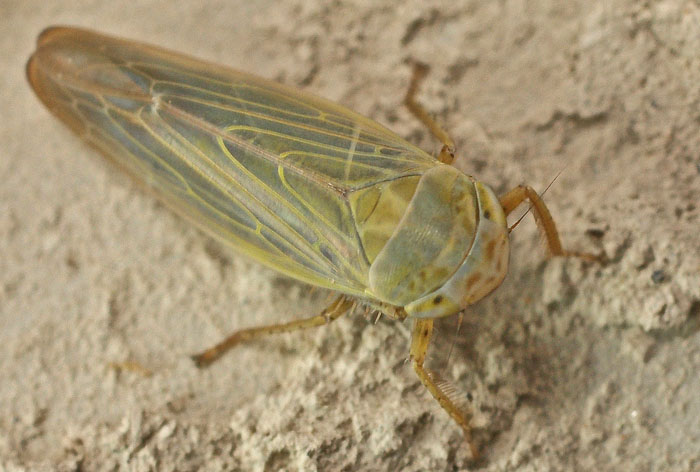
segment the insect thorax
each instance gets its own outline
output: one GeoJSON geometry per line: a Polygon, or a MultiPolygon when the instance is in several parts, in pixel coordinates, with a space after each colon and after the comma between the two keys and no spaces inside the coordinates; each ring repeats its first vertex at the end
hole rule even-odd
{"type": "Polygon", "coordinates": [[[390,304],[405,308],[408,316],[431,318],[453,314],[478,300],[500,285],[507,270],[508,254],[508,241],[505,215],[496,197],[490,188],[450,166],[438,164],[420,176],[411,176],[381,184],[381,188],[368,189],[352,201],[361,239],[365,247],[371,265],[369,273],[369,289],[373,297],[390,304]]]}

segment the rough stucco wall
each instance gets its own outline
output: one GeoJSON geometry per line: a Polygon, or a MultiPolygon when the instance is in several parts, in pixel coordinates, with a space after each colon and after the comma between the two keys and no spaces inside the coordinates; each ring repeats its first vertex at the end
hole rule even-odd
{"type": "Polygon", "coordinates": [[[42,109],[25,82],[23,69],[39,30],[51,24],[74,24],[162,45],[295,85],[342,103],[385,124],[428,151],[440,148],[400,104],[410,75],[407,59],[423,60],[433,67],[420,96],[458,142],[457,167],[489,183],[500,193],[524,181],[542,190],[561,172],[546,196],[567,247],[591,251],[605,250],[612,262],[603,267],[572,260],[544,260],[533,222],[528,217],[513,234],[512,268],[502,288],[468,312],[459,337],[452,336],[454,319],[442,321],[431,362],[473,398],[476,425],[485,444],[482,470],[691,470],[700,469],[700,235],[700,6],[695,2],[578,1],[340,2],[298,0],[281,2],[90,2],[80,7],[35,1],[0,3],[0,109],[0,326],[0,469],[261,470],[462,470],[471,467],[459,430],[420,385],[407,362],[409,325],[349,317],[318,331],[287,335],[242,347],[206,371],[196,370],[187,357],[236,328],[289,319],[319,310],[328,297],[228,252],[177,218],[98,158],[42,109]],[[110,362],[130,360],[149,368],[153,376],[110,368],[110,362]]]}

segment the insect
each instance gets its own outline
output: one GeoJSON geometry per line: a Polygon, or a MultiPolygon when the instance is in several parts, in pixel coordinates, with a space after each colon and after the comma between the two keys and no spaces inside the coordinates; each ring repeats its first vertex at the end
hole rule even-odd
{"type": "Polygon", "coordinates": [[[436,159],[379,124],[334,103],[273,82],[156,47],[70,27],[52,27],[39,34],[37,49],[27,63],[27,79],[42,102],[70,128],[141,182],[149,186],[164,203],[225,244],[295,279],[340,293],[322,313],[308,319],[237,331],[220,344],[194,357],[199,366],[207,365],[237,344],[260,336],[327,324],[359,305],[398,320],[414,319],[410,355],[414,369],[423,384],[462,429],[475,458],[478,454],[469,423],[470,413],[462,405],[454,390],[424,365],[435,318],[457,314],[498,287],[506,274],[509,256],[509,230],[505,217],[527,200],[551,255],[597,259],[591,255],[563,250],[553,219],[541,198],[530,186],[520,186],[499,197],[485,184],[451,166],[455,151],[453,142],[414,98],[426,69],[417,66],[404,102],[444,145],[436,159]]]}

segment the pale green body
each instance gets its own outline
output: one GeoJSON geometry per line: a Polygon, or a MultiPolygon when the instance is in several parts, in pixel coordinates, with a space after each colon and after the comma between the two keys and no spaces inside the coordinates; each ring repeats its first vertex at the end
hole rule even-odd
{"type": "Polygon", "coordinates": [[[164,202],[225,243],[267,265],[296,279],[352,295],[379,309],[403,308],[409,316],[430,318],[454,314],[500,285],[508,266],[508,242],[505,216],[498,200],[488,187],[448,165],[441,163],[377,123],[336,104],[263,79],[150,46],[69,28],[56,28],[42,33],[37,51],[28,64],[28,77],[41,100],[73,129],[154,191],[164,202]]]}

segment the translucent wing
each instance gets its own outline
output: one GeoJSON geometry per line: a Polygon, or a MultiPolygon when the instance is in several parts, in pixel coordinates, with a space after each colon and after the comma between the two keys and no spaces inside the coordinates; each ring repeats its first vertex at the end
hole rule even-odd
{"type": "Polygon", "coordinates": [[[38,47],[27,66],[28,77],[39,98],[63,121],[138,179],[149,185],[166,204],[193,220],[210,234],[261,262],[295,278],[362,297],[367,283],[368,261],[361,244],[347,196],[354,190],[407,175],[418,175],[436,163],[433,158],[375,122],[333,103],[257,77],[150,46],[71,28],[51,28],[39,36],[38,47]]]}

